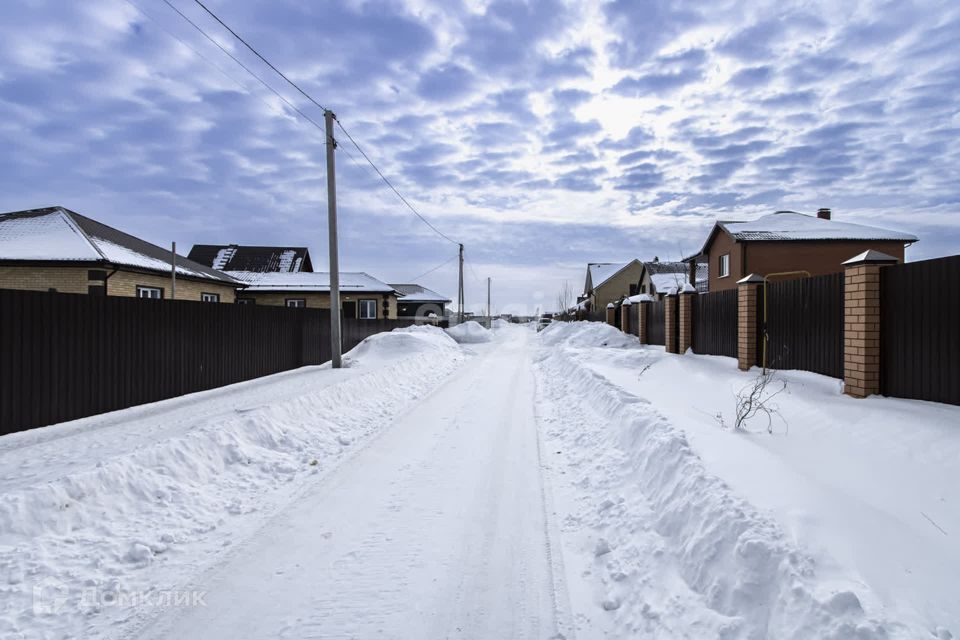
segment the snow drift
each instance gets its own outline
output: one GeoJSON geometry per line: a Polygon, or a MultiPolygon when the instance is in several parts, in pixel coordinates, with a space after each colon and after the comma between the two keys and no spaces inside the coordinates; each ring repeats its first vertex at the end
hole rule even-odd
{"type": "Polygon", "coordinates": [[[134,615],[128,607],[84,608],[84,590],[147,592],[181,582],[184,571],[196,571],[197,559],[215,560],[237,532],[252,527],[295,496],[313,474],[327,471],[431,390],[458,367],[466,356],[441,329],[413,327],[369,337],[346,356],[352,367],[335,372],[327,367],[311,367],[207,392],[198,401],[187,397],[0,438],[0,571],[5,587],[0,613],[0,637],[96,637],[111,634],[111,625],[134,615]],[[52,585],[61,597],[56,615],[32,610],[33,588],[52,585]],[[90,459],[78,459],[76,453],[90,452],[90,459]]]}
{"type": "Polygon", "coordinates": [[[639,346],[639,339],[635,336],[628,335],[606,323],[582,321],[566,322],[555,321],[543,329],[540,334],[542,344],[546,346],[561,347],[593,347],[598,346],[623,348],[621,347],[639,346]]]}
{"type": "MultiPolygon", "coordinates": [[[[539,409],[550,447],[562,469],[560,477],[574,497],[575,512],[566,519],[567,536],[583,535],[580,552],[589,555],[600,582],[595,604],[614,617],[613,635],[645,634],[658,637],[778,639],[837,638],[883,639],[916,637],[914,630],[873,618],[865,612],[864,594],[817,579],[815,563],[787,540],[776,523],[760,513],[716,477],[709,474],[681,431],[664,419],[651,404],[621,390],[577,361],[573,354],[553,347],[543,349],[538,364],[539,409]],[[654,558],[665,554],[676,559],[678,576],[665,572],[654,558]]],[[[548,343],[593,342],[606,331],[598,328],[580,329],[573,324],[554,333],[548,343]]]]}
{"type": "Polygon", "coordinates": [[[492,340],[492,333],[476,321],[467,321],[446,330],[449,335],[458,343],[463,344],[471,344],[488,342],[492,340]]]}

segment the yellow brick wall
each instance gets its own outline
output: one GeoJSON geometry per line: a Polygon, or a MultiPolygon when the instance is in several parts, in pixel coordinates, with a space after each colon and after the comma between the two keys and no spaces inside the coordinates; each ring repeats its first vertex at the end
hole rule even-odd
{"type": "Polygon", "coordinates": [[[5,266],[0,266],[0,288],[21,290],[46,291],[53,288],[62,293],[75,293],[86,294],[88,285],[88,269],[84,267],[55,267],[5,266]]]}
{"type": "Polygon", "coordinates": [[[594,286],[593,299],[593,311],[602,311],[608,303],[617,301],[630,293],[630,285],[639,283],[642,265],[638,263],[632,263],[616,275],[612,277],[599,286],[594,286]]]}
{"type": "MultiPolygon", "coordinates": [[[[293,292],[246,292],[242,290],[237,295],[241,298],[253,298],[257,304],[272,306],[285,306],[288,298],[304,298],[307,308],[330,309],[330,297],[328,293],[308,292],[299,293],[293,292]]],[[[373,299],[377,301],[377,309],[378,317],[382,317],[383,307],[383,294],[377,293],[375,294],[341,294],[341,302],[352,301],[358,301],[362,299],[373,299]]],[[[392,319],[397,319],[397,299],[395,295],[389,295],[388,300],[389,307],[387,318],[392,319]]]]}
{"type": "MultiPolygon", "coordinates": [[[[171,285],[171,278],[167,276],[151,275],[127,271],[119,270],[108,279],[108,296],[135,297],[137,285],[163,288],[164,299],[170,299],[171,285]]],[[[235,288],[231,285],[210,281],[198,282],[178,277],[176,285],[176,300],[182,300],[201,301],[201,293],[213,293],[220,294],[220,303],[233,303],[235,299],[235,288]]]]}

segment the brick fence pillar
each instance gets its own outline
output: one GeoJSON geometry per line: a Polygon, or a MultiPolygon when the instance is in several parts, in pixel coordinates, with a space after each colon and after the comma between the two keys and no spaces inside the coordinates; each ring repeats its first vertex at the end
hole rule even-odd
{"type": "Polygon", "coordinates": [[[759,320],[757,310],[757,304],[763,282],[763,277],[752,274],[738,281],[738,321],[737,325],[738,339],[738,368],[744,371],[748,370],[757,363],[758,354],[757,350],[759,325],[759,320]]]}
{"type": "Polygon", "coordinates": [[[844,309],[844,393],[854,397],[863,398],[880,392],[880,270],[884,265],[897,264],[897,258],[872,250],[858,255],[843,263],[845,268],[844,309]]]}
{"type": "Polygon", "coordinates": [[[664,298],[665,304],[665,351],[668,353],[679,353],[679,346],[677,338],[676,326],[678,321],[678,296],[675,289],[664,298]]]}
{"type": "Polygon", "coordinates": [[[631,334],[635,332],[635,328],[631,326],[630,312],[632,307],[632,304],[629,299],[625,299],[621,306],[621,330],[627,334],[631,334]]]}
{"type": "Polygon", "coordinates": [[[688,285],[684,289],[679,296],[679,345],[678,349],[680,354],[684,354],[692,347],[693,317],[693,304],[697,291],[688,285]]]}
{"type": "Polygon", "coordinates": [[[641,344],[648,344],[647,319],[647,310],[651,300],[642,300],[639,302],[638,315],[638,320],[637,335],[641,344]]]}
{"type": "Polygon", "coordinates": [[[616,325],[615,324],[615,307],[612,302],[607,304],[606,311],[606,323],[612,326],[616,325]]]}

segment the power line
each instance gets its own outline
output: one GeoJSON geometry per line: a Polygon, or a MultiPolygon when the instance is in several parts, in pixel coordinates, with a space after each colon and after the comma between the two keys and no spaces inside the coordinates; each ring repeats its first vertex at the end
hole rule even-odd
{"type": "MultiPolygon", "coordinates": [[[[357,150],[374,170],[384,183],[392,190],[405,206],[422,222],[439,236],[454,244],[460,244],[441,231],[430,222],[407,200],[372,160],[337,118],[333,116],[336,123],[357,150]]],[[[290,79],[212,11],[200,0],[193,0],[200,7],[261,60],[314,105],[326,112],[326,108],[298,85],[290,79]]],[[[322,130],[321,126],[298,108],[263,80],[207,33],[184,14],[168,0],[162,1],[170,7],[228,56],[303,117],[316,127],[322,130]]],[[[349,157],[356,163],[351,154],[344,149],[349,157]]]]}
{"type": "Polygon", "coordinates": [[[442,232],[426,219],[397,189],[369,157],[345,128],[338,118],[337,124],[350,141],[364,158],[373,168],[383,181],[414,214],[427,226],[441,237],[454,244],[460,244],[442,232]]]}
{"type": "Polygon", "coordinates": [[[442,263],[415,277],[411,279],[414,282],[427,275],[434,272],[450,263],[458,258],[456,255],[451,257],[442,263]]]}
{"type": "Polygon", "coordinates": [[[198,5],[215,20],[242,43],[262,61],[298,91],[306,98],[321,110],[326,111],[326,108],[318,102],[284,74],[230,27],[214,13],[200,0],[193,0],[198,5]]]}

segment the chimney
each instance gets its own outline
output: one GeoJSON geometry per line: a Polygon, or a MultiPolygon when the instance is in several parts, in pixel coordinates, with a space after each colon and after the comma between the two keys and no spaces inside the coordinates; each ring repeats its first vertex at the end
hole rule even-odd
{"type": "Polygon", "coordinates": [[[831,210],[828,208],[819,208],[817,214],[817,218],[825,220],[831,220],[831,210]]]}

